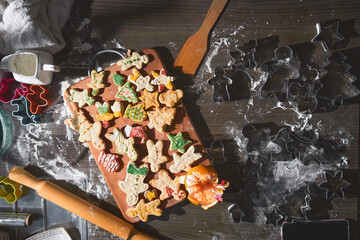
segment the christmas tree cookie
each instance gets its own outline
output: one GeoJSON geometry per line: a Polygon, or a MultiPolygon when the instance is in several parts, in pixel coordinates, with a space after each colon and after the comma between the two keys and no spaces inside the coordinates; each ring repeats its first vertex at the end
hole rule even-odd
{"type": "Polygon", "coordinates": [[[136,94],[133,88],[131,87],[129,81],[122,86],[119,87],[119,91],[118,92],[115,96],[117,98],[121,98],[119,99],[124,100],[126,101],[135,103],[139,101],[138,100],[136,96],[136,94]]]}

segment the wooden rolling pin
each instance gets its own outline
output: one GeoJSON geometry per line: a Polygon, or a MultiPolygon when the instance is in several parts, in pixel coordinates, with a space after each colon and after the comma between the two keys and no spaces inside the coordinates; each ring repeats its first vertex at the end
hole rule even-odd
{"type": "Polygon", "coordinates": [[[65,209],[104,229],[124,239],[139,240],[151,240],[156,239],[138,231],[129,223],[88,202],[48,181],[42,181],[29,173],[20,167],[16,166],[9,172],[9,177],[10,179],[35,190],[40,196],[65,209]]]}

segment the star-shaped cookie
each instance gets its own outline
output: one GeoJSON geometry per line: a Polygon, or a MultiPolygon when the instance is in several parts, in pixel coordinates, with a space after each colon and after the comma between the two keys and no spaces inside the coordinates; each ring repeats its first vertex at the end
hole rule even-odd
{"type": "Polygon", "coordinates": [[[167,134],[167,135],[171,142],[170,149],[173,150],[177,150],[182,153],[186,152],[185,151],[185,146],[192,143],[192,141],[190,141],[184,138],[182,132],[179,132],[176,136],[170,135],[172,134],[167,134]]]}
{"type": "Polygon", "coordinates": [[[170,166],[170,172],[174,173],[178,173],[182,171],[183,170],[187,171],[191,169],[190,165],[194,162],[202,157],[202,154],[198,153],[194,153],[194,146],[192,145],[181,157],[179,154],[175,153],[173,155],[174,160],[174,164],[170,166]]]}
{"type": "Polygon", "coordinates": [[[139,97],[145,104],[145,109],[147,109],[153,106],[158,107],[160,106],[158,99],[158,97],[159,93],[157,92],[152,93],[145,89],[144,92],[144,94],[140,97],[139,97]]]}
{"type": "Polygon", "coordinates": [[[133,75],[129,75],[128,78],[129,81],[137,86],[136,91],[139,92],[144,89],[146,89],[151,92],[155,89],[154,88],[150,83],[150,76],[143,77],[139,72],[138,70],[134,69],[133,70],[133,75]]]}
{"type": "Polygon", "coordinates": [[[143,160],[143,162],[148,163],[150,163],[150,167],[152,172],[158,172],[160,169],[160,164],[165,162],[168,161],[168,157],[163,155],[162,150],[163,152],[163,141],[158,140],[156,144],[154,144],[154,142],[150,139],[148,140],[147,140],[146,144],[148,152],[148,156],[146,156],[143,160]]]}
{"type": "Polygon", "coordinates": [[[150,215],[161,216],[162,212],[163,211],[159,208],[158,208],[161,202],[159,199],[157,199],[148,203],[145,204],[145,203],[144,199],[141,199],[135,208],[131,208],[126,211],[126,214],[131,217],[138,217],[141,221],[145,222],[148,220],[148,216],[150,215]]]}
{"type": "Polygon", "coordinates": [[[186,195],[184,191],[180,189],[180,183],[175,181],[170,177],[168,172],[165,170],[160,170],[158,179],[152,179],[149,183],[155,188],[160,190],[161,191],[160,200],[163,200],[168,198],[172,196],[177,200],[181,200],[185,199],[186,195]]]}
{"type": "Polygon", "coordinates": [[[164,129],[165,125],[171,125],[173,119],[177,109],[173,108],[163,107],[165,108],[158,109],[158,108],[154,111],[148,111],[147,113],[150,121],[148,125],[149,128],[151,129],[155,128],[156,130],[160,132],[164,132],[164,129]]]}

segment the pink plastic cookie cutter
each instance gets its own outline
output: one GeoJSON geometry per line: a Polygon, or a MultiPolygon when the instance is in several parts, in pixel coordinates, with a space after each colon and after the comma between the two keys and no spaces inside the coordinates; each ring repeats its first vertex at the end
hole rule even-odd
{"type": "Polygon", "coordinates": [[[0,102],[4,103],[8,103],[12,101],[12,100],[19,99],[21,96],[25,96],[27,92],[28,94],[29,89],[29,85],[22,83],[21,82],[21,87],[17,87],[18,85],[17,81],[13,78],[3,77],[0,82],[0,102]]]}

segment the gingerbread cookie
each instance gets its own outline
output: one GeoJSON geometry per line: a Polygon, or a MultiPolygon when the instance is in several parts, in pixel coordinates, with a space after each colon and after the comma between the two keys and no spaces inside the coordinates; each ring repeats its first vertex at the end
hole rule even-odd
{"type": "Polygon", "coordinates": [[[133,88],[131,87],[129,82],[126,82],[123,86],[119,86],[119,90],[117,94],[114,96],[117,98],[121,98],[119,99],[124,100],[126,101],[135,103],[139,101],[138,100],[136,96],[136,94],[133,88]]]}
{"type": "Polygon", "coordinates": [[[74,118],[70,118],[65,120],[64,122],[67,126],[72,128],[80,134],[79,139],[80,142],[91,142],[94,146],[96,148],[100,150],[104,150],[105,149],[105,145],[104,141],[100,138],[100,134],[102,129],[102,123],[97,121],[93,124],[86,118],[82,110],[78,110],[80,111],[76,114],[74,118]]]}
{"type": "Polygon", "coordinates": [[[99,114],[97,116],[96,114],[96,119],[102,122],[104,128],[108,128],[110,124],[109,121],[111,121],[114,117],[114,116],[110,111],[109,103],[107,102],[105,102],[102,104],[98,102],[96,102],[95,105],[98,110],[99,114]]]}
{"type": "Polygon", "coordinates": [[[110,172],[114,172],[118,170],[120,167],[118,160],[121,157],[117,154],[111,154],[113,153],[106,154],[105,151],[101,151],[99,156],[97,160],[97,162],[103,165],[106,170],[110,172]]]}
{"type": "Polygon", "coordinates": [[[135,208],[131,208],[126,211],[126,214],[131,217],[138,217],[141,221],[145,222],[148,221],[148,216],[150,215],[161,216],[162,212],[163,211],[159,208],[158,208],[161,202],[159,199],[146,203],[145,203],[144,199],[141,199],[135,208]]]}
{"type": "Polygon", "coordinates": [[[202,157],[202,154],[198,153],[194,153],[194,146],[192,145],[181,157],[179,154],[175,153],[173,155],[174,160],[174,164],[170,166],[170,172],[174,173],[178,173],[182,171],[183,170],[187,171],[191,169],[190,168],[191,164],[202,157]]]}
{"type": "Polygon", "coordinates": [[[114,117],[119,118],[121,116],[122,116],[124,109],[123,103],[120,101],[116,101],[112,104],[111,109],[113,113],[114,117]]]}
{"type": "Polygon", "coordinates": [[[127,168],[127,173],[126,178],[124,181],[120,181],[119,180],[118,185],[122,191],[123,191],[127,194],[126,201],[129,206],[131,206],[135,205],[138,201],[138,194],[144,192],[148,189],[148,184],[147,184],[143,182],[148,172],[148,168],[147,164],[143,164],[138,168],[131,162],[129,162],[127,168]]]}
{"type": "Polygon", "coordinates": [[[155,128],[156,130],[160,132],[164,132],[164,129],[165,125],[169,125],[170,126],[177,110],[174,108],[163,107],[165,108],[159,109],[158,108],[154,111],[151,111],[147,112],[150,122],[149,121],[148,127],[151,129],[155,128]]]}
{"type": "Polygon", "coordinates": [[[156,92],[152,93],[146,90],[144,90],[144,94],[140,97],[139,97],[145,104],[145,109],[147,109],[153,106],[158,107],[160,107],[160,105],[158,101],[158,94],[160,93],[156,92]]]}
{"type": "Polygon", "coordinates": [[[165,70],[163,69],[161,69],[159,75],[157,72],[153,71],[151,73],[155,79],[151,81],[151,84],[156,85],[158,85],[158,91],[161,92],[165,87],[168,89],[172,89],[173,87],[172,83],[173,79],[173,77],[167,76],[165,70]]]}
{"type": "Polygon", "coordinates": [[[149,182],[151,186],[161,191],[160,200],[164,200],[172,196],[177,200],[183,200],[187,197],[185,191],[181,190],[180,187],[180,183],[175,181],[170,177],[168,172],[165,170],[160,170],[158,179],[153,179],[149,182]]]}
{"type": "Polygon", "coordinates": [[[87,89],[82,90],[84,91],[78,91],[74,89],[70,89],[70,94],[69,101],[78,103],[79,108],[82,108],[85,104],[92,105],[96,102],[95,101],[94,98],[90,97],[89,94],[89,90],[87,89]]]}
{"type": "Polygon", "coordinates": [[[174,90],[168,90],[167,92],[159,94],[159,99],[160,103],[164,104],[168,107],[174,107],[177,102],[183,97],[183,91],[178,89],[179,90],[172,91],[174,90]]]}
{"type": "Polygon", "coordinates": [[[111,134],[106,134],[106,137],[110,140],[115,143],[116,147],[116,151],[120,154],[127,155],[131,161],[136,161],[138,157],[138,154],[136,150],[133,145],[134,144],[134,140],[135,139],[131,138],[126,139],[120,131],[116,128],[115,128],[113,133],[111,134]]]}
{"type": "Polygon", "coordinates": [[[137,86],[136,91],[139,92],[144,89],[145,89],[151,92],[155,89],[154,88],[150,83],[150,76],[143,77],[139,72],[138,70],[134,69],[133,70],[133,75],[129,75],[128,78],[129,81],[137,86]]]}
{"type": "Polygon", "coordinates": [[[115,84],[119,86],[121,86],[123,84],[123,80],[126,79],[120,75],[116,73],[112,73],[111,76],[112,77],[115,84]]]}
{"type": "Polygon", "coordinates": [[[154,142],[150,139],[148,140],[147,140],[146,144],[148,152],[148,156],[147,156],[142,160],[146,163],[150,163],[150,168],[152,172],[158,172],[160,169],[160,164],[165,162],[168,161],[168,157],[163,155],[163,141],[158,140],[156,144],[154,144],[154,142]]]}
{"type": "Polygon", "coordinates": [[[182,153],[186,152],[185,151],[185,146],[192,143],[192,141],[187,140],[183,137],[182,132],[181,132],[174,136],[170,134],[167,134],[168,137],[171,142],[170,147],[171,150],[176,150],[182,153]]]}
{"type": "MultiPolygon", "coordinates": [[[[147,55],[140,55],[139,53],[135,52],[133,52],[132,55],[124,59],[119,60],[117,63],[117,65],[123,66],[121,68],[122,71],[125,71],[134,66],[138,69],[141,69],[143,65],[143,64],[147,64],[149,61],[149,59],[147,55]]],[[[132,53],[128,52],[128,56],[129,55],[132,53]]]]}
{"type": "Polygon", "coordinates": [[[147,117],[147,116],[146,112],[144,108],[145,106],[144,104],[140,104],[133,106],[130,104],[129,103],[127,107],[125,110],[123,118],[129,118],[135,121],[144,121],[147,117]]]}
{"type": "Polygon", "coordinates": [[[138,144],[143,144],[145,143],[147,139],[147,135],[145,131],[145,127],[141,126],[131,127],[133,126],[127,125],[126,126],[124,129],[124,130],[126,137],[131,137],[135,139],[135,143],[138,144]]]}
{"type": "Polygon", "coordinates": [[[153,190],[149,190],[145,191],[144,196],[144,197],[150,201],[151,201],[157,198],[157,193],[156,189],[151,189],[153,190]]]}
{"type": "Polygon", "coordinates": [[[91,73],[91,79],[90,83],[87,84],[88,87],[92,88],[92,95],[94,96],[98,95],[99,91],[99,89],[101,89],[105,87],[105,84],[103,84],[104,72],[104,71],[99,72],[99,74],[96,70],[92,70],[91,73]]]}

